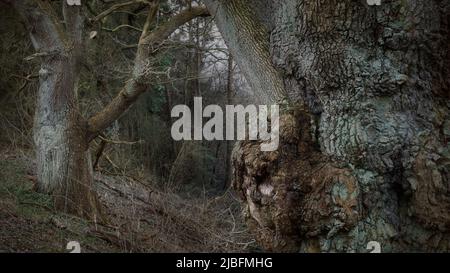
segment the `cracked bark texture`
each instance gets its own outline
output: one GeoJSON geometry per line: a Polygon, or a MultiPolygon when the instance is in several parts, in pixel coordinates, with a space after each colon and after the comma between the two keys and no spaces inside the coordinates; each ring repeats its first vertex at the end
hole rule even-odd
{"type": "MultiPolygon", "coordinates": [[[[383,252],[400,251],[450,251],[450,155],[448,142],[450,137],[449,90],[450,2],[437,0],[383,1],[381,6],[368,6],[366,1],[264,0],[265,5],[254,5],[253,13],[259,16],[259,22],[266,27],[272,64],[281,75],[290,100],[304,106],[284,114],[281,119],[281,145],[278,151],[268,153],[260,152],[258,142],[241,142],[233,151],[233,185],[245,202],[245,210],[249,224],[261,244],[269,250],[282,251],[365,252],[368,241],[379,241],[383,252]]],[[[229,47],[238,47],[233,40],[224,35],[229,47]]],[[[241,62],[253,62],[241,55],[241,62]]],[[[219,26],[228,23],[216,20],[219,26]]],[[[224,29],[233,29],[229,23],[224,29]]]]}

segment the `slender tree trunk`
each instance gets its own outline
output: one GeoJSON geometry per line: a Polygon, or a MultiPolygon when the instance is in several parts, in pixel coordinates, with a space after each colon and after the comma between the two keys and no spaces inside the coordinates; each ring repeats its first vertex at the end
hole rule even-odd
{"type": "MultiPolygon", "coordinates": [[[[231,54],[232,53],[229,53],[228,60],[227,79],[226,98],[226,102],[227,106],[232,104],[233,89],[233,58],[231,54]]],[[[232,145],[230,141],[226,141],[225,152],[225,178],[224,180],[223,189],[225,189],[230,185],[231,163],[231,159],[232,145]]]]}

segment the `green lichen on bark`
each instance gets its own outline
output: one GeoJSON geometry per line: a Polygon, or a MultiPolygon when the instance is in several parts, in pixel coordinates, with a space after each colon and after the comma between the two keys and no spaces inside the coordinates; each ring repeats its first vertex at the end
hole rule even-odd
{"type": "MultiPolygon", "coordinates": [[[[380,241],[383,251],[448,251],[450,247],[450,179],[448,133],[450,72],[447,64],[450,60],[449,45],[450,36],[449,25],[450,3],[443,1],[388,1],[379,6],[370,7],[359,1],[292,1],[276,1],[273,16],[273,27],[270,36],[272,62],[282,72],[285,86],[292,101],[299,101],[307,106],[311,121],[317,123],[316,142],[320,149],[308,152],[304,159],[297,150],[282,150],[276,160],[268,161],[266,155],[250,156],[255,152],[250,144],[245,144],[235,151],[235,164],[243,178],[236,176],[235,185],[243,194],[243,199],[253,207],[248,220],[255,226],[254,215],[265,215],[266,219],[279,220],[277,215],[288,214],[285,224],[271,225],[257,224],[256,228],[263,228],[267,231],[259,236],[264,245],[283,251],[365,252],[368,241],[380,241]],[[342,172],[346,174],[344,181],[356,181],[352,199],[356,202],[356,221],[348,213],[343,215],[327,213],[324,219],[311,219],[307,215],[321,212],[330,205],[330,211],[341,209],[335,202],[336,196],[348,197],[347,188],[342,188],[342,172]],[[257,190],[261,183],[273,185],[275,195],[296,196],[295,202],[261,202],[257,190]],[[331,186],[316,190],[312,181],[324,181],[331,186]],[[324,200],[308,207],[308,200],[319,197],[324,200]],[[299,195],[294,188],[311,185],[299,195]],[[283,233],[282,225],[293,226],[288,232],[283,233]],[[317,170],[320,164],[333,167],[317,170]],[[308,181],[298,180],[299,174],[308,181]],[[295,167],[310,166],[310,170],[295,167]],[[333,177],[330,181],[320,175],[333,177]],[[284,178],[280,181],[280,171],[284,178]]],[[[296,146],[305,141],[297,139],[296,146]]]]}

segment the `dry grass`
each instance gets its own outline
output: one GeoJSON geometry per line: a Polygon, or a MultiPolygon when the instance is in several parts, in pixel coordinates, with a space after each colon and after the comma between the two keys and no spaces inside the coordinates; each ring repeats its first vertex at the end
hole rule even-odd
{"type": "Polygon", "coordinates": [[[221,196],[209,199],[185,199],[173,193],[153,189],[127,177],[111,177],[97,174],[96,178],[98,182],[100,196],[103,203],[112,216],[116,234],[124,234],[125,240],[136,249],[123,249],[127,251],[132,250],[156,252],[242,252],[251,251],[254,247],[254,241],[248,233],[242,222],[239,203],[234,199],[233,193],[227,192],[221,196]]]}
{"type": "Polygon", "coordinates": [[[72,240],[79,241],[84,252],[244,252],[255,251],[256,245],[242,221],[239,203],[231,192],[226,192],[224,195],[210,198],[185,199],[167,190],[162,191],[152,187],[152,181],[131,179],[128,175],[109,176],[96,172],[97,190],[110,221],[107,225],[93,223],[54,211],[50,199],[46,196],[33,191],[32,182],[29,178],[29,173],[33,171],[34,166],[27,151],[19,152],[11,149],[1,151],[0,163],[0,251],[15,252],[65,252],[66,243],[72,240]]]}

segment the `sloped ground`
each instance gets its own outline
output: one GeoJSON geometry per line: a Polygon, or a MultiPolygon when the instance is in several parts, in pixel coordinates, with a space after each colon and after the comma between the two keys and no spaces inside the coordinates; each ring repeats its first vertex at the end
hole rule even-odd
{"type": "Polygon", "coordinates": [[[228,192],[217,198],[186,200],[173,193],[164,192],[150,187],[150,181],[137,181],[127,176],[108,176],[96,173],[97,190],[106,212],[109,216],[109,223],[105,226],[53,211],[51,199],[46,195],[34,192],[33,164],[27,153],[20,153],[3,148],[0,152],[0,252],[69,252],[66,248],[68,241],[79,241],[82,252],[247,252],[256,250],[255,242],[249,234],[240,217],[240,206],[232,194],[228,192]]]}

